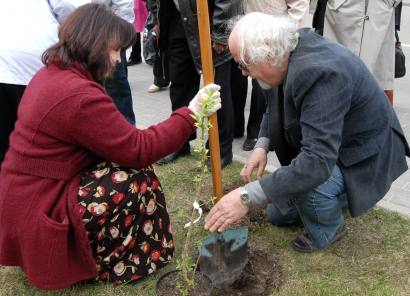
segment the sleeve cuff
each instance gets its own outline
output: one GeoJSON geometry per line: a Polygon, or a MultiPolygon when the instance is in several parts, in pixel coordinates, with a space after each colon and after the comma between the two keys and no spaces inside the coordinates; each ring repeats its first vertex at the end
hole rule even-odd
{"type": "Polygon", "coordinates": [[[268,199],[261,186],[259,182],[260,181],[254,181],[249,183],[244,186],[246,191],[247,191],[250,201],[250,202],[253,207],[257,207],[264,206],[268,203],[268,199]]]}
{"type": "Polygon", "coordinates": [[[270,139],[266,137],[260,137],[257,141],[254,148],[262,148],[267,152],[269,152],[270,143],[270,139]]]}
{"type": "Polygon", "coordinates": [[[248,183],[244,187],[248,194],[252,207],[261,207],[265,206],[270,203],[279,210],[281,214],[286,215],[293,207],[293,206],[289,199],[285,199],[271,200],[267,197],[260,184],[259,180],[248,183]]]}

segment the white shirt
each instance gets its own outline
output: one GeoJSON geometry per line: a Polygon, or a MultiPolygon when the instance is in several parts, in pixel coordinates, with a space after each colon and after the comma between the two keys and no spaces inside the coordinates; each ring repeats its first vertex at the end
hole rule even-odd
{"type": "Polygon", "coordinates": [[[57,19],[62,20],[75,8],[72,5],[64,1],[42,0],[9,0],[11,1],[1,1],[0,18],[0,82],[8,84],[27,85],[33,76],[43,65],[41,59],[43,52],[58,40],[58,31],[59,23],[57,19]]]}
{"type": "Polygon", "coordinates": [[[135,17],[133,8],[134,8],[133,0],[91,0],[91,2],[100,3],[102,3],[110,7],[115,14],[125,20],[131,23],[133,23],[135,17]]]}

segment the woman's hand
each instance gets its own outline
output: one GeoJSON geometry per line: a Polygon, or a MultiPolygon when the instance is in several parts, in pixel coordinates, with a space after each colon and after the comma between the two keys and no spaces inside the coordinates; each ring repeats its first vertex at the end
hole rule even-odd
{"type": "Polygon", "coordinates": [[[207,109],[208,113],[204,115],[209,116],[221,108],[221,99],[219,89],[220,91],[220,86],[215,84],[209,84],[199,90],[195,97],[190,102],[188,107],[194,114],[198,114],[198,112],[202,109],[201,106],[205,100],[211,100],[207,104],[207,109]]]}
{"type": "Polygon", "coordinates": [[[255,148],[250,156],[246,162],[240,173],[240,175],[242,178],[244,182],[248,183],[252,181],[252,174],[255,169],[257,169],[257,171],[256,175],[258,179],[262,177],[264,171],[267,163],[267,153],[265,149],[261,148],[255,148]]]}

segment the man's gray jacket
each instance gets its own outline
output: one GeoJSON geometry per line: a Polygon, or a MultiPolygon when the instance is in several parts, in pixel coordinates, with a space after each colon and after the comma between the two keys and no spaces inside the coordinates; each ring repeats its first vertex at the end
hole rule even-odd
{"type": "Polygon", "coordinates": [[[290,198],[300,197],[326,181],[329,177],[335,164],[339,165],[344,177],[349,209],[352,216],[357,216],[369,209],[386,194],[394,180],[408,169],[405,154],[410,157],[410,150],[398,120],[383,91],[360,59],[346,48],[322,37],[308,29],[301,29],[298,46],[290,55],[287,73],[282,86],[276,89],[276,95],[267,94],[268,107],[261,124],[258,144],[269,138],[269,149],[275,151],[282,166],[273,173],[247,185],[254,194],[259,186],[261,195],[255,202],[271,202],[280,209],[288,207],[290,198]]]}

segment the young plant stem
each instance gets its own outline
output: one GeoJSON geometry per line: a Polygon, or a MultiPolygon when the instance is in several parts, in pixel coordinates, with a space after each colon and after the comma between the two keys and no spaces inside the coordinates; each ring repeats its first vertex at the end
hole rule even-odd
{"type": "MultiPolygon", "coordinates": [[[[206,147],[206,142],[211,125],[207,115],[215,103],[210,93],[206,99],[201,102],[200,109],[198,113],[192,117],[195,119],[195,125],[199,131],[200,135],[196,142],[194,151],[200,156],[197,165],[199,172],[195,177],[196,189],[195,196],[195,200],[199,199],[203,185],[205,176],[208,171],[206,166],[206,162],[208,158],[208,150],[206,147]]],[[[191,244],[191,240],[194,222],[196,214],[196,209],[193,207],[190,218],[190,225],[188,228],[185,240],[181,257],[181,269],[182,275],[187,287],[193,286],[196,267],[198,259],[192,272],[192,276],[188,273],[192,268],[189,258],[189,251],[191,244]]]]}

